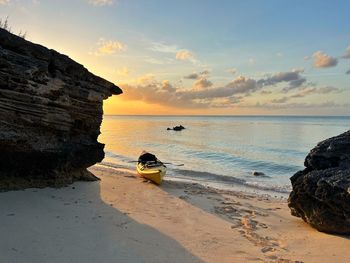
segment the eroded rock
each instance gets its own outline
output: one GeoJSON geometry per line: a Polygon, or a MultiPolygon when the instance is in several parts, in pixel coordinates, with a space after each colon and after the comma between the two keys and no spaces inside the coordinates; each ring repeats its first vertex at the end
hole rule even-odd
{"type": "Polygon", "coordinates": [[[288,200],[288,204],[293,215],[301,218],[315,228],[322,232],[341,234],[350,234],[350,137],[350,130],[340,135],[321,142],[308,154],[305,160],[306,169],[298,172],[291,177],[293,189],[288,200]]]}
{"type": "Polygon", "coordinates": [[[97,138],[100,133],[100,126],[103,114],[102,101],[112,95],[122,93],[121,89],[109,82],[92,74],[85,68],[68,57],[57,52],[27,41],[0,28],[0,189],[5,190],[29,187],[60,186],[70,183],[77,179],[92,180],[93,176],[85,169],[104,158],[103,144],[97,142],[97,138]]]}

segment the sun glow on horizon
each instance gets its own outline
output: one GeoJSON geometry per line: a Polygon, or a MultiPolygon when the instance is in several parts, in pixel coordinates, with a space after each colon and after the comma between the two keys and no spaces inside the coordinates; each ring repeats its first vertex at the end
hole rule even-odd
{"type": "Polygon", "coordinates": [[[0,3],[0,18],[9,15],[14,31],[25,30],[29,39],[65,54],[83,65],[92,72],[121,87],[125,93],[111,98],[104,102],[104,114],[135,115],[339,115],[350,115],[350,36],[346,26],[350,21],[348,14],[350,3],[339,0],[321,5],[311,0],[300,8],[293,4],[274,1],[263,2],[254,0],[216,3],[209,1],[198,6],[198,1],[190,2],[183,0],[172,3],[157,0],[129,2],[124,0],[84,1],[41,1],[7,0],[0,3]],[[254,14],[255,20],[247,19],[246,13],[254,14]],[[322,29],[323,34],[314,34],[322,29]],[[203,18],[207,23],[203,27],[203,18]]]}

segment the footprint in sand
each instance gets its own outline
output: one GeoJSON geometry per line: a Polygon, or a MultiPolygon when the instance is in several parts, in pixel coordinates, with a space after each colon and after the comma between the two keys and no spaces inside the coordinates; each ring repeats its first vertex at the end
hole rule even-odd
{"type": "Polygon", "coordinates": [[[264,253],[270,252],[274,252],[277,250],[275,248],[271,247],[264,247],[260,250],[264,253]]]}

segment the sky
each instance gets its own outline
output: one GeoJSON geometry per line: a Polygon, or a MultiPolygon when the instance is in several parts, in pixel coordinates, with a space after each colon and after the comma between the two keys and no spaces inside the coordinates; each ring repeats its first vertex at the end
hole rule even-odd
{"type": "Polygon", "coordinates": [[[90,71],[118,85],[123,91],[122,95],[113,97],[104,102],[104,114],[183,115],[350,115],[350,0],[320,1],[288,0],[176,0],[0,0],[0,18],[9,20],[13,33],[26,32],[26,39],[63,53],[82,64],[90,71]]]}

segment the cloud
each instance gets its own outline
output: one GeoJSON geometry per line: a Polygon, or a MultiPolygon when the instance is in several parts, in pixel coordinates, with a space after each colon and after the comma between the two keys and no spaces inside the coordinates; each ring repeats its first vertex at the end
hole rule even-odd
{"type": "Polygon", "coordinates": [[[313,64],[315,68],[324,68],[333,67],[337,65],[338,64],[338,60],[337,59],[326,54],[321,51],[318,51],[314,53],[312,57],[313,57],[313,64]]]}
{"type": "Polygon", "coordinates": [[[144,60],[144,61],[151,64],[162,65],[165,63],[161,60],[155,58],[149,57],[144,60]]]}
{"type": "Polygon", "coordinates": [[[0,5],[6,5],[10,3],[10,0],[0,0],[0,5]]]}
{"type": "Polygon", "coordinates": [[[154,75],[145,75],[138,79],[136,83],[130,84],[120,85],[123,89],[125,91],[123,95],[125,99],[134,100],[141,100],[150,103],[160,104],[173,107],[194,108],[221,107],[228,107],[239,102],[241,97],[232,96],[239,93],[245,93],[250,91],[251,80],[243,77],[239,77],[228,86],[216,88],[212,88],[213,83],[204,78],[198,79],[193,85],[191,89],[177,88],[167,80],[159,81],[155,80],[154,75]]]}
{"type": "Polygon", "coordinates": [[[205,70],[203,71],[198,73],[194,72],[185,76],[184,75],[184,79],[189,79],[196,80],[201,78],[205,78],[208,77],[209,73],[210,75],[210,71],[209,70],[205,70]]]}
{"type": "Polygon", "coordinates": [[[285,96],[281,98],[271,100],[271,103],[284,103],[288,101],[293,98],[304,98],[304,97],[316,94],[322,94],[337,93],[342,92],[342,90],[332,86],[325,86],[327,87],[315,88],[311,88],[300,91],[297,93],[289,96],[285,96]]]}
{"type": "Polygon", "coordinates": [[[152,42],[152,44],[150,48],[150,50],[157,52],[166,53],[177,53],[179,49],[176,45],[171,45],[165,44],[161,42],[152,42]]]}
{"type": "Polygon", "coordinates": [[[213,83],[205,78],[201,78],[197,80],[196,80],[193,85],[193,88],[197,90],[200,90],[205,89],[212,86],[213,84],[213,83]]]}
{"type": "Polygon", "coordinates": [[[126,77],[129,76],[130,70],[128,68],[124,67],[123,68],[117,69],[116,72],[118,76],[126,77]]]}
{"type": "Polygon", "coordinates": [[[166,91],[172,93],[176,92],[176,88],[172,85],[170,83],[168,80],[166,80],[162,81],[162,83],[161,90],[166,91]]]}
{"type": "Polygon", "coordinates": [[[183,92],[180,91],[173,85],[168,80],[158,81],[154,79],[154,76],[150,75],[145,75],[137,80],[136,83],[130,84],[123,84],[119,85],[124,89],[123,98],[127,100],[138,100],[153,104],[159,104],[171,107],[194,108],[204,108],[209,106],[210,102],[201,101],[193,100],[189,98],[182,96],[183,92]]]}
{"type": "Polygon", "coordinates": [[[176,45],[167,44],[162,42],[151,42],[150,47],[149,49],[155,52],[165,53],[169,53],[174,54],[174,58],[177,60],[184,61],[189,61],[194,64],[196,65],[200,65],[200,61],[196,59],[194,53],[192,52],[187,49],[181,49],[176,45]]]}
{"type": "Polygon", "coordinates": [[[126,46],[120,42],[119,41],[115,41],[109,40],[100,39],[98,43],[99,48],[98,49],[99,52],[103,54],[113,54],[118,51],[121,51],[126,49],[126,46]]]}
{"type": "Polygon", "coordinates": [[[350,70],[349,70],[345,72],[347,73],[345,74],[350,74],[350,70]]]}
{"type": "Polygon", "coordinates": [[[235,75],[237,73],[237,69],[235,68],[231,68],[227,69],[227,72],[233,75],[235,75]]]}
{"type": "Polygon", "coordinates": [[[340,89],[332,86],[328,86],[320,88],[319,89],[318,87],[317,92],[321,94],[336,93],[338,93],[344,91],[340,89]]]}
{"type": "Polygon", "coordinates": [[[186,79],[191,79],[195,80],[199,78],[201,76],[197,73],[192,73],[183,77],[186,79]]]}
{"type": "Polygon", "coordinates": [[[284,97],[280,98],[271,100],[271,103],[284,103],[288,101],[290,99],[287,97],[284,97]]]}
{"type": "Polygon", "coordinates": [[[273,75],[267,78],[258,80],[258,84],[264,86],[271,86],[276,85],[280,83],[286,83],[289,85],[283,88],[283,92],[287,92],[293,89],[299,88],[300,87],[306,83],[306,79],[300,75],[303,71],[303,69],[294,69],[294,70],[287,72],[280,72],[273,75]]]}
{"type": "Polygon", "coordinates": [[[256,64],[256,60],[252,58],[251,58],[248,60],[249,64],[253,65],[256,64]]]}
{"type": "Polygon", "coordinates": [[[112,5],[114,1],[112,0],[89,0],[89,3],[96,6],[101,6],[112,5]]]}
{"type": "MultiPolygon", "coordinates": [[[[223,98],[236,100],[236,95],[240,94],[247,95],[259,88],[258,87],[256,81],[252,79],[243,76],[239,76],[233,81],[222,87],[218,87],[210,88],[208,87],[204,89],[197,89],[193,86],[191,90],[181,91],[180,90],[179,94],[182,98],[188,101],[197,100],[205,100],[211,102],[216,99],[223,98]]],[[[211,83],[207,85],[212,86],[211,83]]]]}
{"type": "Polygon", "coordinates": [[[183,87],[182,83],[175,85],[171,83],[167,80],[163,81],[157,81],[153,75],[147,75],[140,78],[134,84],[121,85],[125,90],[125,99],[140,100],[150,103],[156,103],[166,106],[188,108],[205,108],[209,107],[222,108],[234,106],[244,106],[244,99],[255,93],[260,92],[260,94],[270,94],[272,93],[284,95],[280,98],[273,99],[270,103],[276,105],[285,104],[290,100],[318,94],[325,94],[343,92],[339,89],[331,86],[322,87],[318,88],[306,82],[306,79],[301,75],[304,69],[295,69],[287,72],[279,72],[263,78],[255,79],[244,76],[238,76],[233,80],[224,85],[216,86],[208,79],[209,71],[207,70],[198,73],[194,72],[184,77],[185,78],[195,80],[190,88],[183,87]],[[287,96],[285,92],[294,91],[291,95],[287,96]],[[277,88],[275,92],[271,91],[271,87],[277,88]],[[263,90],[268,87],[268,90],[263,90]]]}
{"type": "Polygon", "coordinates": [[[350,45],[346,50],[344,56],[343,54],[342,58],[349,59],[350,59],[350,45]]]}
{"type": "Polygon", "coordinates": [[[105,55],[111,55],[117,52],[126,50],[126,45],[118,41],[114,40],[106,40],[102,38],[101,37],[97,43],[97,51],[91,52],[89,52],[89,54],[98,56],[105,55]]]}
{"type": "Polygon", "coordinates": [[[283,53],[279,52],[275,55],[278,57],[283,57],[283,53]]]}
{"type": "Polygon", "coordinates": [[[193,58],[194,58],[194,56],[190,51],[186,50],[181,50],[177,52],[176,55],[176,59],[179,60],[189,60],[193,58]]]}
{"type": "MultiPolygon", "coordinates": [[[[185,77],[196,80],[190,89],[178,89],[174,92],[172,94],[171,104],[181,105],[183,108],[186,104],[189,107],[207,107],[215,103],[218,108],[218,100],[222,100],[234,102],[240,101],[245,97],[261,89],[266,86],[271,86],[282,82],[291,83],[292,81],[300,79],[300,69],[299,71],[285,72],[278,73],[268,78],[256,80],[242,76],[238,76],[232,81],[223,86],[213,87],[213,83],[205,78],[209,72],[205,71],[198,73],[193,73],[185,77]]],[[[160,88],[162,83],[155,81],[153,76],[143,77],[142,81],[138,80],[138,85],[128,85],[129,89],[138,90],[143,93],[146,92],[155,92],[157,97],[164,96],[164,90],[160,88]],[[140,88],[141,85],[144,88],[140,88]]],[[[150,98],[144,95],[143,95],[142,99],[150,103],[153,102],[154,97],[150,98]]],[[[166,99],[159,102],[170,102],[166,99]]]]}
{"type": "Polygon", "coordinates": [[[238,76],[237,78],[229,83],[224,87],[231,89],[232,89],[233,93],[234,94],[243,93],[247,94],[251,92],[255,91],[260,88],[260,85],[258,85],[257,81],[253,79],[247,78],[243,76],[238,76]]]}
{"type": "Polygon", "coordinates": [[[350,105],[349,103],[339,104],[336,103],[331,101],[326,101],[328,102],[313,104],[315,103],[277,103],[273,104],[269,103],[263,104],[258,103],[254,105],[249,105],[244,107],[262,108],[270,110],[283,109],[309,109],[324,108],[347,107],[350,105]]]}
{"type": "Polygon", "coordinates": [[[204,70],[198,74],[202,75],[200,76],[207,77],[210,73],[210,71],[208,70],[204,70]]]}

